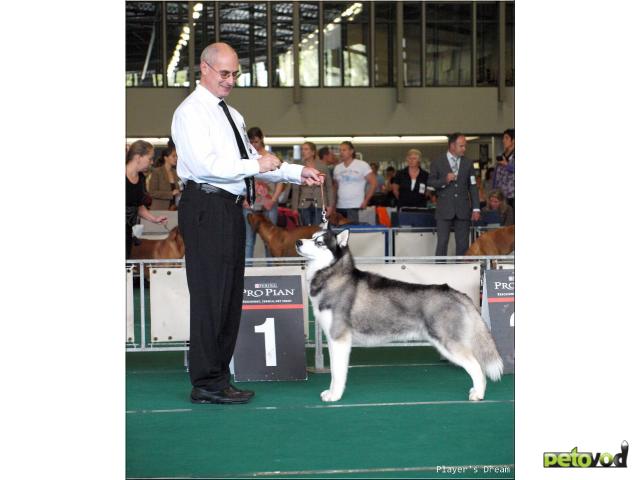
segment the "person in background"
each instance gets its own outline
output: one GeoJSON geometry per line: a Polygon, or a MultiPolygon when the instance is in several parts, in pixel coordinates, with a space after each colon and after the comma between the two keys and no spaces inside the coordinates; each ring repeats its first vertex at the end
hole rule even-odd
{"type": "Polygon", "coordinates": [[[490,167],[483,171],[482,177],[482,181],[478,184],[479,190],[479,196],[481,208],[487,205],[488,195],[493,189],[493,177],[494,167],[490,167]]]}
{"type": "Polygon", "coordinates": [[[148,184],[149,195],[153,198],[150,210],[169,210],[177,205],[176,199],[180,196],[180,181],[175,169],[176,169],[178,157],[174,146],[173,150],[167,146],[162,152],[158,162],[158,166],[152,170],[148,184]]]}
{"type": "Polygon", "coordinates": [[[143,140],[139,140],[131,144],[126,154],[126,259],[130,257],[133,239],[132,227],[138,223],[138,217],[141,217],[151,222],[166,224],[167,220],[167,216],[155,216],[144,206],[145,184],[145,178],[143,172],[147,170],[151,164],[154,153],[154,147],[149,143],[143,140]]]}
{"type": "Polygon", "coordinates": [[[391,183],[392,190],[396,199],[398,208],[405,207],[426,207],[429,199],[432,193],[427,187],[429,173],[420,166],[422,155],[420,150],[416,149],[410,149],[406,155],[407,167],[397,172],[391,183]]]}
{"type": "Polygon", "coordinates": [[[382,188],[384,184],[384,178],[379,172],[379,164],[376,162],[372,162],[371,161],[370,166],[376,178],[377,184],[376,188],[374,193],[377,193],[382,192],[382,188]]]}
{"type": "Polygon", "coordinates": [[[319,225],[322,221],[322,203],[324,198],[327,219],[333,213],[334,207],[333,201],[334,197],[333,186],[333,181],[328,166],[317,158],[316,153],[316,145],[312,142],[304,142],[301,148],[302,159],[303,165],[315,168],[325,176],[325,182],[323,186],[292,185],[291,203],[292,209],[298,209],[302,225],[319,225]],[[324,197],[321,189],[322,187],[324,190],[324,197]]]}
{"type": "Polygon", "coordinates": [[[504,196],[500,190],[496,189],[489,192],[488,197],[487,204],[481,211],[481,215],[483,218],[490,212],[496,212],[499,216],[501,226],[509,226],[514,224],[514,212],[511,206],[506,204],[504,196]]]}
{"type": "MultiPolygon", "coordinates": [[[[256,232],[252,229],[247,219],[247,215],[252,212],[258,212],[262,213],[275,225],[277,225],[278,211],[278,198],[284,188],[284,183],[278,183],[270,182],[263,180],[256,180],[255,184],[256,194],[256,200],[251,208],[245,200],[243,207],[243,214],[245,218],[246,234],[246,245],[245,258],[252,258],[254,254],[256,236],[256,232]]],[[[252,146],[255,148],[259,155],[265,155],[269,153],[266,149],[264,142],[264,135],[259,127],[252,127],[247,131],[247,135],[252,146]]],[[[265,244],[265,256],[270,258],[271,254],[265,244]]]]}
{"type": "Polygon", "coordinates": [[[480,217],[479,198],[475,170],[471,161],[464,157],[466,149],[466,137],[460,133],[454,133],[448,137],[448,149],[447,154],[431,162],[431,170],[427,184],[434,189],[437,195],[436,215],[437,239],[436,256],[446,256],[451,227],[454,226],[456,245],[456,256],[463,256],[469,246],[469,234],[471,221],[478,221],[480,217]]]}
{"type": "Polygon", "coordinates": [[[498,159],[494,174],[494,180],[493,187],[501,190],[505,197],[507,203],[515,210],[515,129],[508,129],[504,131],[502,141],[504,149],[503,154],[498,159]]]}
{"type": "Polygon", "coordinates": [[[397,200],[393,192],[392,181],[396,174],[396,169],[391,165],[386,168],[385,173],[384,183],[381,189],[382,192],[386,194],[386,202],[387,206],[394,207],[397,205],[397,200]]]}
{"type": "Polygon", "coordinates": [[[376,188],[377,184],[376,178],[369,165],[365,162],[355,158],[356,153],[353,144],[349,141],[345,141],[340,144],[340,158],[341,162],[334,169],[334,182],[337,201],[336,202],[336,208],[337,212],[344,216],[349,220],[353,222],[359,222],[358,214],[359,210],[366,208],[376,188]],[[365,185],[367,188],[365,193],[365,185]]]}
{"type": "Polygon", "coordinates": [[[325,146],[321,148],[318,152],[318,156],[320,161],[326,165],[331,173],[332,173],[335,166],[337,162],[335,156],[330,148],[325,146]]]}

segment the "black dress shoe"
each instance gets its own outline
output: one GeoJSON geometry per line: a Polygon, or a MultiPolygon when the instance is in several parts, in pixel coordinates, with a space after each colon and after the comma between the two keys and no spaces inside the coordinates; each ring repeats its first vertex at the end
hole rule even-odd
{"type": "Polygon", "coordinates": [[[193,387],[191,394],[191,402],[199,404],[241,404],[249,402],[250,397],[238,393],[229,387],[225,387],[224,389],[216,391],[207,390],[199,387],[193,387]]]}
{"type": "Polygon", "coordinates": [[[255,392],[250,390],[243,390],[239,389],[235,386],[230,384],[228,388],[240,395],[243,396],[247,398],[252,398],[255,394],[255,392]]]}

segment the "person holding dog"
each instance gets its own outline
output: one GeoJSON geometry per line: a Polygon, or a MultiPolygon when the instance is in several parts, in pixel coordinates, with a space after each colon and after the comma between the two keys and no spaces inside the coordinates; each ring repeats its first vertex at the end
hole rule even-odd
{"type": "Polygon", "coordinates": [[[435,256],[446,256],[451,226],[454,228],[456,244],[456,256],[463,256],[469,247],[469,234],[471,221],[478,221],[480,217],[479,197],[475,170],[471,161],[463,157],[466,150],[466,137],[460,133],[454,133],[448,137],[448,150],[445,156],[438,158],[431,163],[431,171],[428,179],[427,185],[435,190],[437,196],[436,213],[437,243],[435,256]]]}
{"type": "Polygon", "coordinates": [[[336,196],[336,211],[347,218],[350,221],[356,223],[359,221],[359,210],[366,208],[377,187],[377,182],[376,177],[368,163],[361,160],[355,159],[356,155],[355,148],[350,141],[343,141],[340,145],[340,158],[341,162],[335,167],[333,172],[336,196]]]}
{"type": "Polygon", "coordinates": [[[327,219],[332,214],[334,209],[333,202],[333,183],[329,169],[327,165],[317,159],[316,154],[316,145],[312,142],[303,142],[301,149],[302,159],[303,165],[312,167],[320,171],[325,177],[325,187],[318,188],[314,186],[294,185],[291,191],[291,204],[292,208],[297,209],[303,226],[318,225],[322,222],[322,214],[323,198],[325,203],[327,219]],[[324,188],[324,194],[322,193],[321,188],[324,188]]]}
{"type": "Polygon", "coordinates": [[[145,190],[145,181],[144,172],[148,169],[151,164],[154,153],[154,147],[149,143],[139,139],[127,148],[126,160],[126,259],[130,258],[133,241],[133,234],[132,227],[138,223],[138,218],[141,217],[151,222],[166,224],[167,220],[167,216],[155,216],[148,210],[144,204],[145,190]]]}
{"type": "Polygon", "coordinates": [[[270,153],[259,155],[249,142],[242,114],[225,103],[240,74],[238,57],[234,49],[226,43],[212,43],[202,50],[199,66],[201,75],[200,82],[174,112],[171,133],[179,155],[178,174],[186,183],[178,209],[178,224],[184,240],[187,283],[190,296],[190,323],[189,372],[192,388],[190,398],[193,403],[241,404],[249,401],[255,392],[239,389],[231,384],[229,364],[233,354],[239,327],[243,299],[245,258],[245,224],[242,205],[247,194],[250,205],[255,200],[254,177],[273,182],[281,181],[318,185],[323,181],[319,171],[309,167],[284,163],[270,153]]]}

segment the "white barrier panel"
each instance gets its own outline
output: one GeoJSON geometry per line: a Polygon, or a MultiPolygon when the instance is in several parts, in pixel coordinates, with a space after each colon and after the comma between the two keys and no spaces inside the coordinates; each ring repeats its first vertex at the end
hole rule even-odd
{"type": "MultiPolygon", "coordinates": [[[[395,256],[402,257],[429,256],[435,256],[437,241],[437,235],[435,231],[431,232],[409,232],[397,231],[394,240],[395,252],[395,256]]],[[[455,235],[451,232],[449,239],[447,253],[450,256],[455,256],[455,235]]]]}
{"type": "Polygon", "coordinates": [[[165,226],[161,224],[157,224],[147,221],[146,219],[140,218],[140,222],[144,227],[143,236],[150,234],[167,234],[167,229],[170,230],[178,225],[178,211],[158,210],[153,210],[152,213],[156,216],[167,216],[168,220],[165,229],[165,226]]]}
{"type": "Polygon", "coordinates": [[[189,341],[189,296],[185,268],[161,268],[153,267],[149,269],[150,283],[151,338],[153,342],[180,341],[189,341]]]}
{"type": "Polygon", "coordinates": [[[386,232],[382,231],[378,232],[362,232],[355,229],[351,229],[348,242],[350,251],[354,257],[363,257],[367,256],[372,257],[382,257],[386,256],[385,247],[386,232]]]}
{"type": "Polygon", "coordinates": [[[376,273],[394,279],[412,283],[429,284],[441,284],[446,283],[453,288],[468,295],[476,306],[480,307],[480,286],[481,272],[480,263],[470,263],[468,264],[383,264],[379,265],[369,264],[358,265],[359,269],[376,273]]]}
{"type": "Polygon", "coordinates": [[[126,342],[134,342],[135,338],[134,321],[134,312],[133,289],[133,272],[131,268],[127,268],[126,273],[126,342]]]}
{"type": "MultiPolygon", "coordinates": [[[[188,288],[185,268],[162,268],[152,267],[149,272],[150,278],[150,304],[151,326],[151,338],[153,342],[177,342],[189,340],[189,315],[190,309],[188,288]]],[[[277,267],[246,267],[244,276],[297,275],[302,276],[302,295],[304,307],[304,324],[305,338],[308,338],[308,302],[307,285],[302,266],[279,266],[277,267]]]]}

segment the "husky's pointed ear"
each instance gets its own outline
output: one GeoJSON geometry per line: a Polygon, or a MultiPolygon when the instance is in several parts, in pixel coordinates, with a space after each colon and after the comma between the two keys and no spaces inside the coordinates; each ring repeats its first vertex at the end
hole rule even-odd
{"type": "Polygon", "coordinates": [[[345,229],[339,233],[336,237],[337,242],[340,247],[344,247],[347,245],[349,234],[349,229],[345,229]]]}

